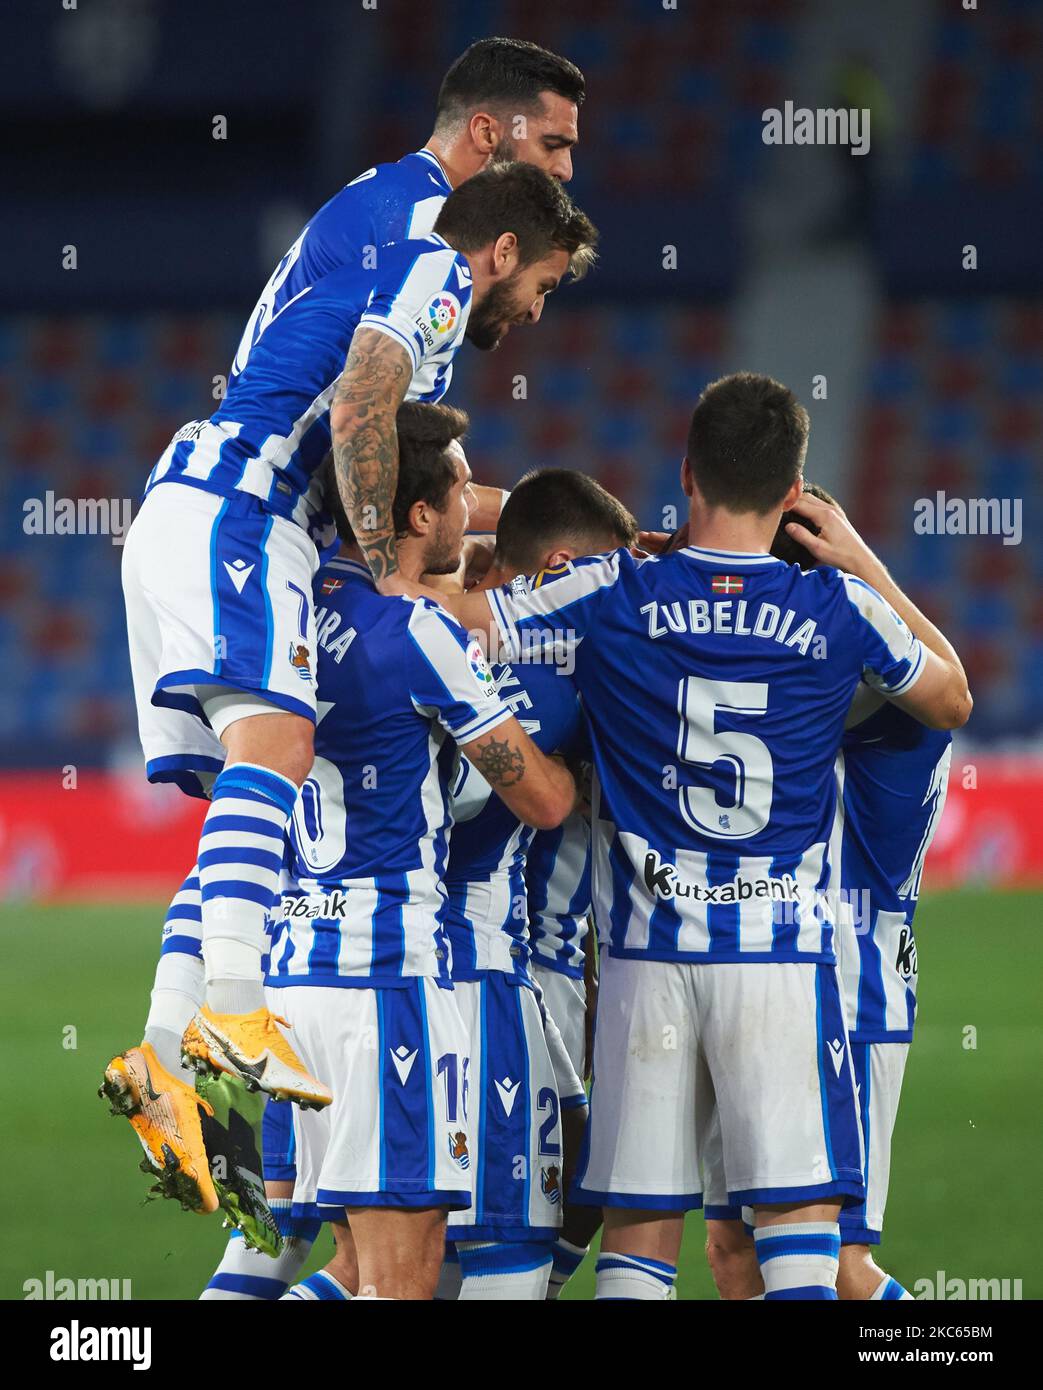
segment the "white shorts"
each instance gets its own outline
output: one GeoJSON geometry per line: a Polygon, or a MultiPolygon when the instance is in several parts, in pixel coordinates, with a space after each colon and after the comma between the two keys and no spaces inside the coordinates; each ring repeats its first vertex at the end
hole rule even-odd
{"type": "Polygon", "coordinates": [[[835,967],[808,963],[695,964],[605,958],[602,965],[594,1055],[590,1118],[574,1196],[586,1203],[658,1210],[691,1210],[703,1205],[702,1166],[717,1110],[728,1204],[739,1206],[863,1196],[862,1155],[854,1081],[835,967]]]}
{"type": "Polygon", "coordinates": [[[289,1021],[291,1041],[305,1066],[333,1089],[334,1101],[321,1111],[294,1110],[296,1165],[293,1212],[303,1218],[343,1219],[344,1207],[466,1207],[471,1201],[471,1147],[464,1106],[470,1040],[453,991],[441,988],[433,979],[413,979],[404,987],[384,989],[294,986],[268,991],[269,1004],[289,1021]]]}
{"type": "Polygon", "coordinates": [[[454,990],[471,1037],[471,1055],[466,1088],[467,1114],[474,1142],[472,1156],[473,1204],[470,1210],[451,1213],[446,1235],[449,1240],[519,1241],[554,1240],[561,1224],[562,1150],[559,1101],[551,1056],[536,994],[501,972],[489,971],[480,980],[457,983],[454,990]]]}
{"type": "Polygon", "coordinates": [[[582,1078],[585,1074],[585,1039],[586,993],[584,981],[542,965],[534,957],[530,962],[530,969],[541,990],[546,1011],[553,1020],[560,1034],[571,1065],[578,1077],[582,1078]]]}
{"type": "Polygon", "coordinates": [[[314,720],[316,643],[312,583],[320,561],[314,543],[300,526],[264,511],[259,500],[246,492],[230,500],[181,483],[162,483],[147,495],[123,545],[122,573],[131,663],[141,740],[150,781],[172,781],[196,796],[223,765],[225,749],[204,716],[198,693],[201,687],[224,687],[259,695],[277,707],[314,720]]]}
{"type": "Polygon", "coordinates": [[[842,1210],[840,1218],[842,1244],[878,1244],[881,1239],[890,1175],[892,1139],[909,1048],[909,1043],[866,1043],[852,1042],[851,1047],[856,1082],[859,1092],[859,1104],[865,1152],[865,1200],[842,1210]]]}

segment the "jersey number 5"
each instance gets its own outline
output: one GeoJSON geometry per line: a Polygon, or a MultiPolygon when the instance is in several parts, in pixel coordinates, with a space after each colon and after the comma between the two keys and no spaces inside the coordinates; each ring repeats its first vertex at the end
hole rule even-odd
{"type": "Polygon", "coordinates": [[[763,715],[767,706],[767,683],[725,682],[690,676],[679,681],[678,694],[679,731],[677,749],[680,760],[709,772],[713,769],[726,777],[725,803],[719,802],[714,787],[683,785],[678,790],[681,813],[686,823],[702,833],[717,839],[740,839],[754,836],[768,824],[772,800],[773,764],[766,743],[750,734],[717,730],[717,713],[724,710],[748,716],[763,715]]]}

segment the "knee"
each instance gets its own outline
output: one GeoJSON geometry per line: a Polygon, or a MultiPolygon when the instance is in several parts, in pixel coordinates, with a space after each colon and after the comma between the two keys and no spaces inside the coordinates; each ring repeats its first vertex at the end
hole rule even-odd
{"type": "Polygon", "coordinates": [[[753,1240],[745,1232],[740,1222],[712,1222],[707,1223],[706,1253],[709,1266],[719,1293],[723,1299],[744,1299],[754,1297],[762,1288],[753,1240]]]}

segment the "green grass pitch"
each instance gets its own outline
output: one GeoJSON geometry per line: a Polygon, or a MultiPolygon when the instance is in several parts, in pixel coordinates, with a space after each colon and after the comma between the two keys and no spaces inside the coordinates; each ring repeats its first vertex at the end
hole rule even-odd
{"type": "MultiPolygon", "coordinates": [[[[130,1279],[135,1299],[195,1299],[220,1256],[225,1237],[216,1218],[192,1216],[165,1202],[143,1202],[148,1180],[137,1168],[141,1153],[127,1123],[110,1117],[95,1092],[108,1057],[139,1040],[159,941],[160,906],[0,908],[4,1090],[0,1142],[5,1199],[0,1259],[0,1298],[23,1299],[26,1280],[54,1278],[130,1279]]],[[[882,1263],[908,1287],[943,1270],[947,1277],[1021,1279],[1024,1298],[1043,1298],[1039,1241],[1039,1136],[1041,1056],[1037,987],[1043,893],[964,891],[926,896],[917,919],[921,989],[920,1020],[909,1063],[897,1130],[882,1263]]],[[[715,1297],[702,1252],[704,1220],[689,1216],[678,1295],[689,1300],[715,1297]]],[[[589,1299],[593,1292],[593,1260],[589,1258],[566,1296],[589,1299]]],[[[322,1236],[309,1269],[326,1262],[328,1245],[322,1236]]]]}

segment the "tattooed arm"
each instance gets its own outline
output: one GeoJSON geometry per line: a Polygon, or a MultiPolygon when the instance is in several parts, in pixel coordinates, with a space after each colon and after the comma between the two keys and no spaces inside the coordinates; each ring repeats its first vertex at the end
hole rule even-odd
{"type": "Polygon", "coordinates": [[[514,718],[498,725],[488,733],[461,746],[461,751],[481,774],[514,814],[525,823],[538,829],[554,829],[569,815],[576,801],[576,787],[572,775],[560,759],[544,755],[514,718]]]}
{"type": "Polygon", "coordinates": [[[345,510],[375,580],[387,592],[401,589],[392,510],[398,475],[398,445],[395,419],[412,377],[412,366],[407,352],[388,335],[375,329],[361,327],[354,333],[343,372],[337,384],[329,416],[337,481],[345,510]]]}

